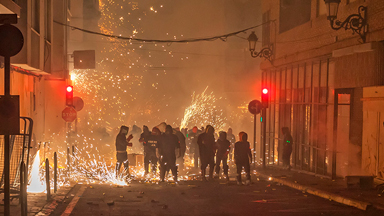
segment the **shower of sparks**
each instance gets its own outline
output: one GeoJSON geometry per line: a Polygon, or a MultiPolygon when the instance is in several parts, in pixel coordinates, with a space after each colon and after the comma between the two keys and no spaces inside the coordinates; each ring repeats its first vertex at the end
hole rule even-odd
{"type": "MultiPolygon", "coordinates": [[[[121,125],[129,125],[131,134],[133,124],[139,125],[144,124],[153,126],[164,121],[162,112],[168,108],[168,104],[172,99],[171,95],[161,94],[161,79],[167,80],[168,75],[165,69],[168,65],[164,62],[160,62],[154,52],[149,52],[146,48],[156,49],[163,57],[188,61],[188,56],[173,51],[161,44],[145,43],[137,43],[130,41],[119,41],[117,38],[100,38],[101,41],[95,49],[98,61],[96,65],[96,69],[76,70],[71,71],[71,79],[73,83],[75,95],[81,97],[85,103],[85,109],[79,112],[76,133],[72,131],[68,133],[54,134],[52,138],[53,147],[48,146],[38,151],[33,161],[28,192],[44,192],[46,189],[44,177],[44,168],[39,157],[52,158],[54,150],[58,153],[59,164],[58,175],[58,187],[64,186],[73,182],[110,184],[123,186],[129,184],[134,179],[147,183],[157,183],[159,180],[158,171],[156,176],[144,176],[144,169],[143,164],[138,165],[130,164],[130,177],[123,173],[116,177],[115,166],[115,138],[121,125]],[[160,68],[156,73],[155,77],[147,72],[154,68],[160,68]],[[67,146],[70,150],[73,145],[75,150],[73,154],[67,155],[67,146]],[[153,91],[149,94],[148,85],[153,91]],[[183,55],[177,58],[172,58],[176,55],[183,55]]],[[[99,0],[101,16],[98,25],[99,31],[106,34],[129,35],[134,37],[144,32],[140,24],[148,19],[147,14],[158,15],[165,5],[139,7],[139,3],[125,0],[99,0]]],[[[193,93],[191,104],[186,109],[179,128],[190,128],[197,126],[213,125],[216,131],[226,130],[234,119],[241,119],[248,116],[247,110],[240,106],[241,113],[238,109],[232,109],[232,113],[223,114],[228,111],[221,108],[226,99],[207,92],[208,87],[200,94],[193,93]]],[[[188,150],[185,159],[184,170],[180,170],[179,180],[189,180],[195,178],[192,169],[194,164],[193,157],[189,157],[188,150]]],[[[135,142],[133,148],[128,149],[129,153],[143,154],[142,144],[137,141],[141,133],[137,131],[134,135],[135,142]]],[[[183,35],[177,36],[166,33],[169,39],[184,37],[183,35]]],[[[175,125],[179,124],[180,118],[170,120],[175,125]]],[[[50,164],[50,170],[54,166],[50,164]]],[[[51,183],[53,186],[53,174],[51,183]]],[[[168,180],[173,179],[169,175],[168,180]]]]}
{"type": "Polygon", "coordinates": [[[224,130],[226,125],[226,119],[223,115],[223,109],[218,107],[217,102],[223,98],[217,99],[213,93],[206,93],[208,85],[201,94],[197,94],[193,93],[192,98],[191,105],[186,108],[185,110],[183,119],[182,119],[180,128],[190,128],[194,126],[204,126],[208,124],[212,125],[216,131],[224,130]]]}

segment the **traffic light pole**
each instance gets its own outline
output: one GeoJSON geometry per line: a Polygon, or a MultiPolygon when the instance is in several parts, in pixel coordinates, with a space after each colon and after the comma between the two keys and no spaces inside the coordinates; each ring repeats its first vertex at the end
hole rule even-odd
{"type": "Polygon", "coordinates": [[[266,151],[266,108],[263,108],[262,111],[262,161],[263,167],[265,170],[266,166],[266,161],[265,157],[266,151]]]}
{"type": "MultiPolygon", "coordinates": [[[[5,133],[4,138],[4,214],[5,216],[9,216],[10,214],[10,135],[5,133]]],[[[6,97],[11,95],[10,94],[10,56],[4,56],[4,93],[6,97]]]]}
{"type": "Polygon", "coordinates": [[[254,168],[256,168],[256,114],[254,114],[254,133],[253,148],[253,158],[254,168]]]}

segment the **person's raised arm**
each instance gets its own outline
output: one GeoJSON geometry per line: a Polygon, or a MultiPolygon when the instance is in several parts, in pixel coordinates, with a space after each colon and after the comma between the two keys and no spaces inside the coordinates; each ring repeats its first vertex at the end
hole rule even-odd
{"type": "Polygon", "coordinates": [[[130,143],[130,139],[131,141],[133,139],[133,135],[131,133],[125,141],[125,144],[130,147],[132,147],[132,143],[130,143]]]}

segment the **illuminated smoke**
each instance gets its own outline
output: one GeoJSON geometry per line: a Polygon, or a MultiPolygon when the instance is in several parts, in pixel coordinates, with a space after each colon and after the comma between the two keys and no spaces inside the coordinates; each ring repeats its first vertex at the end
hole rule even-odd
{"type": "Polygon", "coordinates": [[[30,183],[27,189],[27,192],[34,193],[39,193],[46,192],[46,185],[44,180],[42,180],[42,178],[40,170],[41,166],[40,165],[40,150],[38,150],[33,161],[30,176],[30,183]]]}

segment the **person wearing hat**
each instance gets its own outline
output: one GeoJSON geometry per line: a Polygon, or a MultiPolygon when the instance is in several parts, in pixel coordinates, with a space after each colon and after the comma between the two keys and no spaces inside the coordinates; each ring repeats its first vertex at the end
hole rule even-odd
{"type": "Polygon", "coordinates": [[[117,161],[116,166],[116,177],[117,179],[120,175],[120,170],[122,165],[124,165],[124,170],[123,175],[128,176],[129,174],[129,164],[128,162],[127,147],[132,145],[133,144],[128,142],[134,137],[130,134],[128,138],[126,137],[128,133],[129,129],[128,127],[123,125],[122,127],[121,125],[120,131],[116,138],[116,157],[117,161]]]}

